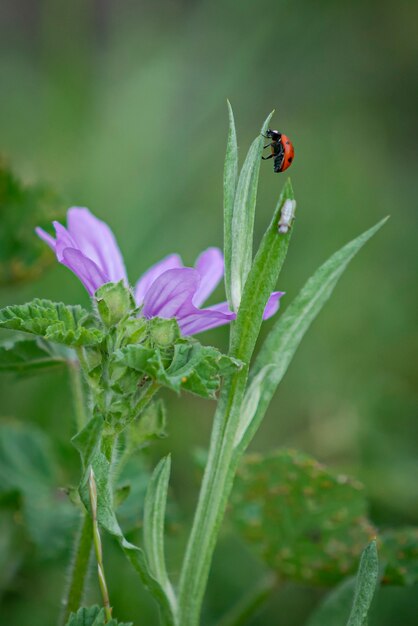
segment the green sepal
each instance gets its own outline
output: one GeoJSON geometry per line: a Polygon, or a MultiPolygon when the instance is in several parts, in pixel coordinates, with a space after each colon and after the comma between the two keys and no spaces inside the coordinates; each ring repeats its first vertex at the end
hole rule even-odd
{"type": "Polygon", "coordinates": [[[33,375],[41,372],[64,367],[69,361],[75,358],[74,352],[66,348],[52,344],[40,338],[30,339],[25,339],[21,336],[0,344],[0,372],[12,372],[22,375],[33,375]]]}
{"type": "Polygon", "coordinates": [[[324,467],[307,455],[289,450],[280,450],[264,455],[246,455],[238,471],[231,502],[233,521],[240,532],[266,562],[282,579],[293,580],[311,584],[334,584],[347,575],[355,571],[362,548],[377,533],[367,517],[367,503],[363,486],[358,482],[337,474],[324,467]]]}
{"type": "Polygon", "coordinates": [[[122,280],[116,283],[107,283],[103,285],[96,291],[95,296],[98,312],[105,326],[110,328],[119,322],[135,308],[135,302],[131,291],[122,280]]]}
{"type": "Polygon", "coordinates": [[[94,606],[81,608],[75,613],[72,612],[65,626],[133,626],[132,622],[127,623],[118,622],[116,618],[113,618],[107,621],[104,609],[96,605],[94,606]]]}
{"type": "Polygon", "coordinates": [[[148,320],[148,329],[150,340],[154,346],[162,348],[167,348],[173,345],[180,337],[180,331],[176,319],[165,319],[156,317],[148,320]]]}
{"type": "Polygon", "coordinates": [[[0,328],[22,331],[33,334],[54,342],[76,347],[101,343],[104,337],[103,331],[94,325],[94,320],[85,309],[78,305],[71,306],[42,299],[35,299],[31,302],[23,305],[13,305],[0,309],[0,328]]]}

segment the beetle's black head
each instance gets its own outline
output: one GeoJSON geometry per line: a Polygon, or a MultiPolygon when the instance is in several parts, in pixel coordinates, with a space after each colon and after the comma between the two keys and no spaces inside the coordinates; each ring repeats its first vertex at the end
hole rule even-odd
{"type": "Polygon", "coordinates": [[[268,129],[266,133],[266,135],[269,139],[270,138],[275,141],[279,140],[281,138],[281,134],[280,132],[276,130],[268,129]]]}

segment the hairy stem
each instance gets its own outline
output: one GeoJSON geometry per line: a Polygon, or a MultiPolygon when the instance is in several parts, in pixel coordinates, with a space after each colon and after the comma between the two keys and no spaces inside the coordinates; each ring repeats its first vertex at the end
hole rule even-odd
{"type": "Polygon", "coordinates": [[[68,588],[62,603],[63,604],[61,618],[59,622],[60,626],[64,626],[72,612],[76,612],[81,605],[88,576],[89,564],[93,539],[93,531],[90,517],[87,512],[83,512],[80,529],[75,542],[73,559],[70,568],[70,580],[68,588]]]}
{"type": "Polygon", "coordinates": [[[86,424],[88,420],[83,385],[83,383],[79,361],[71,361],[68,368],[69,372],[70,383],[73,400],[73,403],[75,419],[76,432],[79,432],[86,424]]]}

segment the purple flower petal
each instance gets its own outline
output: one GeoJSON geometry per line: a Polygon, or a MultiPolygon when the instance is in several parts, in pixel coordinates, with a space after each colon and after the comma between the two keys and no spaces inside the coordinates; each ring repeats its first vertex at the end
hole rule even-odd
{"type": "Polygon", "coordinates": [[[117,282],[123,279],[127,284],[127,277],[123,259],[115,238],[111,230],[107,224],[97,218],[86,208],[74,207],[69,209],[67,216],[68,232],[71,237],[76,243],[76,247],[82,252],[84,256],[92,260],[102,272],[107,275],[110,282],[117,282]]]}
{"type": "Polygon", "coordinates": [[[147,292],[158,277],[168,270],[182,268],[183,264],[181,257],[175,253],[167,256],[147,270],[140,278],[136,284],[135,289],[135,300],[138,306],[142,305],[147,292]]]}
{"type": "Polygon", "coordinates": [[[168,319],[175,318],[179,320],[185,315],[194,312],[195,308],[192,303],[192,299],[195,293],[199,283],[199,274],[194,268],[179,268],[165,271],[153,283],[144,298],[144,304],[142,313],[146,318],[159,317],[168,319]]]}
{"type": "Polygon", "coordinates": [[[224,261],[222,253],[218,248],[212,247],[203,252],[198,258],[195,264],[195,267],[201,278],[199,286],[195,294],[193,301],[196,306],[202,305],[219,283],[223,276],[224,272],[224,261]]]}
{"type": "Polygon", "coordinates": [[[181,331],[183,335],[192,335],[229,323],[236,318],[236,314],[232,312],[227,313],[217,309],[214,307],[206,309],[196,309],[194,313],[189,314],[178,320],[181,331]]]}
{"type": "Polygon", "coordinates": [[[41,228],[36,226],[35,230],[36,234],[55,252],[56,242],[54,238],[41,228]]]}
{"type": "Polygon", "coordinates": [[[71,248],[65,248],[63,252],[63,257],[61,262],[71,270],[82,282],[91,297],[100,286],[110,281],[109,279],[94,262],[78,250],[71,248]]]}
{"type": "Polygon", "coordinates": [[[284,295],[285,292],[276,291],[278,292],[272,292],[268,301],[265,308],[263,315],[263,320],[267,319],[274,315],[277,311],[279,307],[280,302],[280,298],[284,295]]]}

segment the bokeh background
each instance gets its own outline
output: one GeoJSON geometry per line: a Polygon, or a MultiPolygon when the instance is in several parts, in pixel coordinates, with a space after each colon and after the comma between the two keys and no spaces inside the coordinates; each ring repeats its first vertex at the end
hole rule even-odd
{"type": "MultiPolygon", "coordinates": [[[[189,265],[205,247],[222,244],[222,174],[227,128],[226,98],[231,100],[235,112],[241,159],[270,109],[275,109],[274,125],[293,139],[297,156],[290,172],[299,207],[291,247],[279,287],[285,291],[284,308],[316,267],[340,246],[389,213],[392,219],[353,263],[303,343],[251,448],[265,451],[281,445],[296,447],[366,483],[373,521],[380,527],[418,523],[416,380],[416,233],[417,196],[418,6],[408,1],[373,0],[352,2],[267,0],[250,1],[136,0],[2,0],[0,32],[0,150],[26,182],[43,180],[57,188],[67,204],[86,206],[111,224],[123,251],[132,281],[160,257],[178,250],[189,265]]],[[[66,375],[50,374],[23,382],[4,376],[0,380],[1,416],[35,424],[51,437],[62,484],[77,484],[79,460],[69,441],[72,434],[72,408],[66,375]]],[[[28,541],[28,548],[2,589],[1,623],[15,626],[55,624],[69,551],[47,558],[28,541]]],[[[197,492],[198,474],[193,458],[196,447],[206,447],[214,405],[210,401],[167,395],[170,437],[149,451],[152,460],[173,449],[173,492],[178,502],[180,526],[188,524],[197,492]]],[[[213,565],[203,623],[213,623],[231,601],[249,590],[264,568],[226,526],[213,565]]],[[[118,618],[152,626],[157,623],[155,607],[111,541],[105,540],[105,554],[112,602],[118,618]]],[[[36,296],[89,305],[82,285],[64,268],[54,264],[37,281],[0,290],[1,305],[24,302],[36,296]]],[[[301,626],[324,591],[288,584],[272,598],[250,625],[301,626]]],[[[416,589],[381,589],[370,624],[384,626],[416,624],[418,605],[416,589]]],[[[256,241],[261,238],[284,180],[268,163],[262,165],[256,223],[256,241]]],[[[169,540],[171,573],[176,576],[185,535],[181,530],[169,540]]],[[[217,329],[200,338],[225,350],[227,329],[217,329]]],[[[2,549],[4,567],[9,567],[17,554],[2,549]]],[[[88,600],[94,603],[100,597],[93,577],[88,600]]],[[[44,513],[54,519],[54,509],[44,513]]]]}

